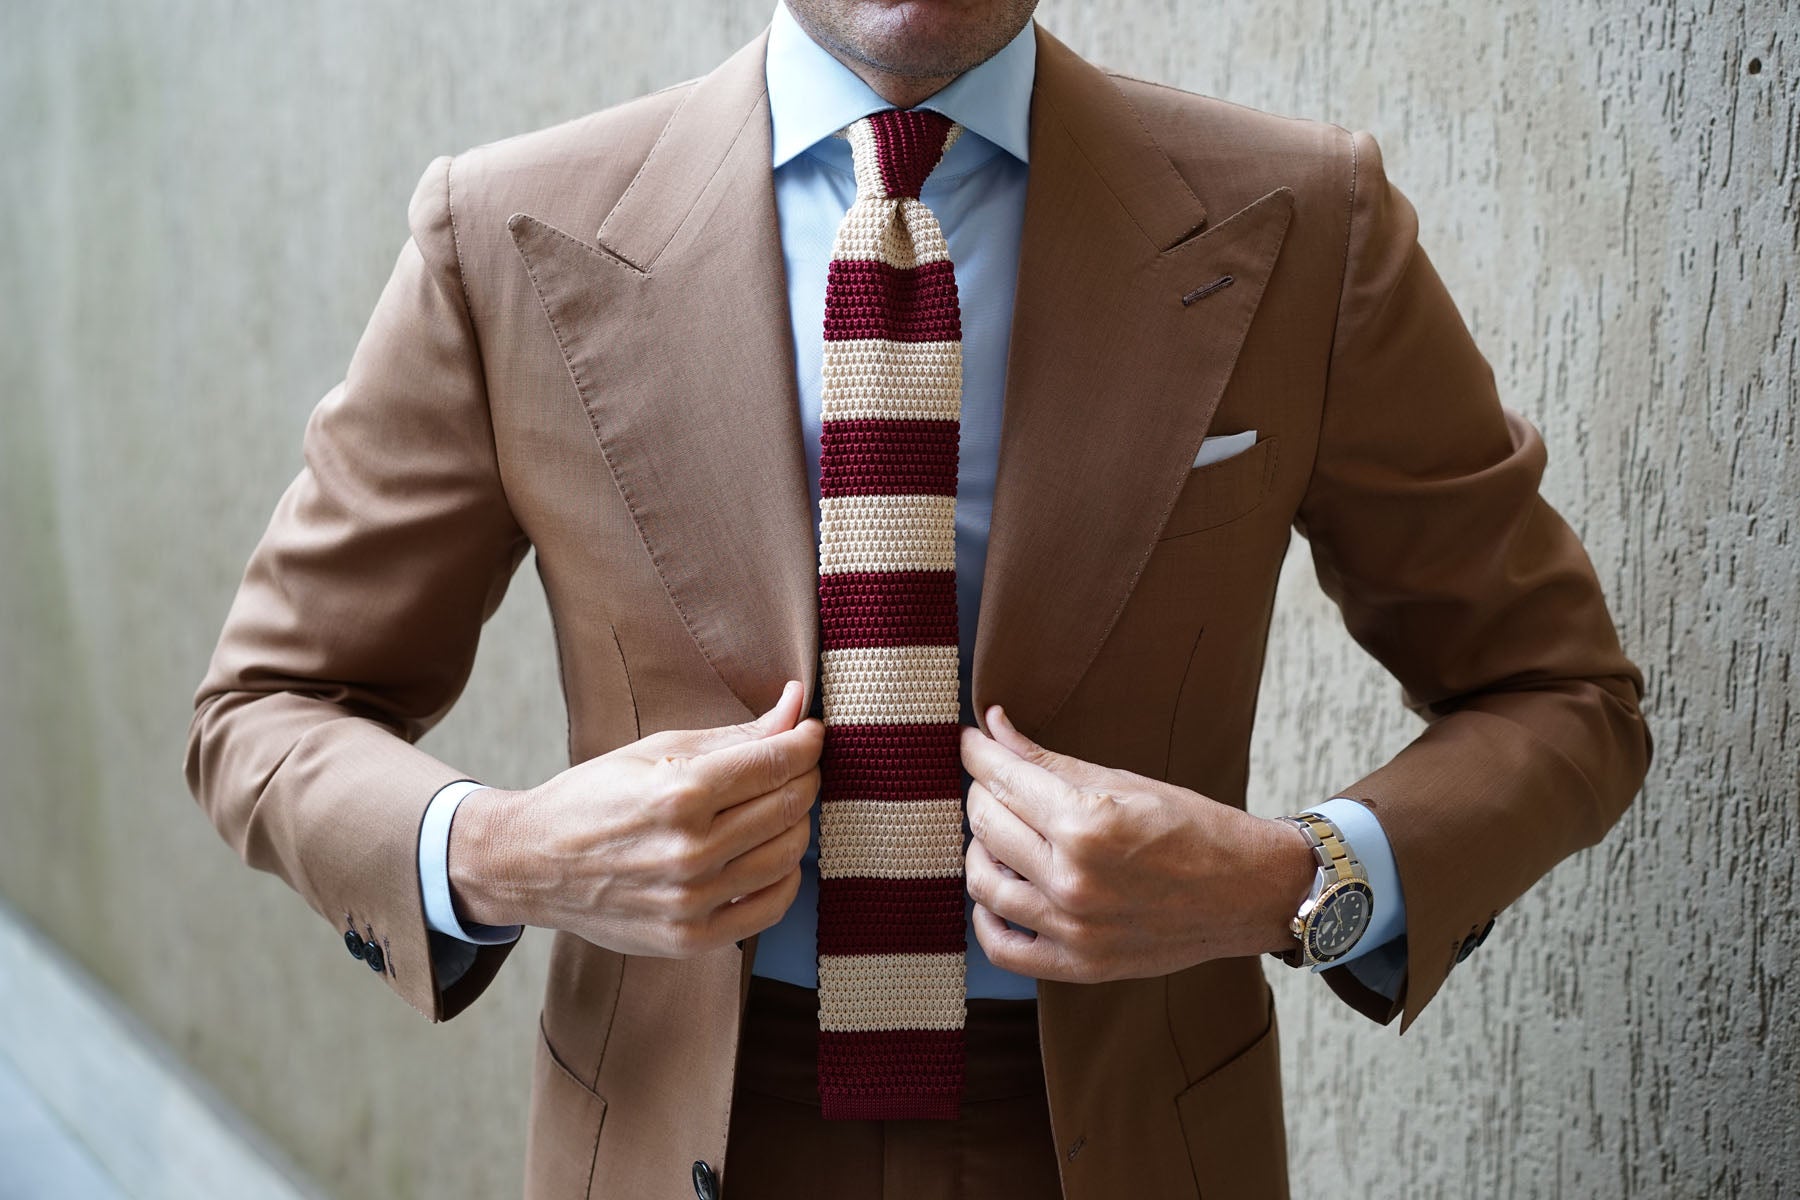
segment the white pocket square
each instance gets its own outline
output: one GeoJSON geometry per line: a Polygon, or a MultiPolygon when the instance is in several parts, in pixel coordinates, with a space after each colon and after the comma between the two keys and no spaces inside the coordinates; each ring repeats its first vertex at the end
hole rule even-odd
{"type": "Polygon", "coordinates": [[[1191,465],[1198,467],[1226,459],[1251,448],[1257,440],[1257,430],[1249,430],[1238,433],[1205,437],[1191,465]]]}

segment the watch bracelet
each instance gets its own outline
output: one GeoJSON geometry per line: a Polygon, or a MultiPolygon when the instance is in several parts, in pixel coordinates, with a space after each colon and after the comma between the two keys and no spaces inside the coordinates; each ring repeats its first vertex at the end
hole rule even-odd
{"type": "MultiPolygon", "coordinates": [[[[1366,874],[1352,848],[1333,820],[1313,810],[1305,810],[1299,813],[1283,815],[1280,819],[1296,826],[1305,834],[1311,844],[1318,870],[1333,876],[1321,888],[1321,893],[1333,883],[1361,877],[1366,883],[1366,874]]],[[[1295,945],[1286,949],[1269,951],[1270,955],[1293,967],[1298,968],[1329,960],[1308,960],[1303,919],[1297,911],[1288,928],[1301,924],[1301,930],[1294,933],[1295,945]]]]}

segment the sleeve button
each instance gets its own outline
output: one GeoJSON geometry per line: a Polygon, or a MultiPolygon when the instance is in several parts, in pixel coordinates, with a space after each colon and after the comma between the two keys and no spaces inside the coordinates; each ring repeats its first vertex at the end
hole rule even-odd
{"type": "Polygon", "coordinates": [[[359,960],[364,959],[368,949],[367,945],[364,940],[353,928],[345,931],[343,940],[347,949],[351,956],[359,960]]]}
{"type": "Polygon", "coordinates": [[[370,969],[378,973],[385,973],[385,958],[380,947],[372,942],[367,942],[365,959],[370,969]]]}
{"type": "Polygon", "coordinates": [[[719,1194],[716,1177],[711,1167],[705,1161],[697,1160],[693,1163],[692,1172],[694,1189],[698,1200],[718,1200],[719,1194]]]}

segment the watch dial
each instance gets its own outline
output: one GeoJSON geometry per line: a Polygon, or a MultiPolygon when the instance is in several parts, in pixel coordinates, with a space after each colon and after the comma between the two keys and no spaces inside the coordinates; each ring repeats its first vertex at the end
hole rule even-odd
{"type": "Polygon", "coordinates": [[[1336,888],[1322,900],[1312,919],[1313,956],[1322,960],[1329,960],[1344,954],[1355,945],[1372,917],[1372,891],[1365,883],[1355,882],[1336,888]]]}

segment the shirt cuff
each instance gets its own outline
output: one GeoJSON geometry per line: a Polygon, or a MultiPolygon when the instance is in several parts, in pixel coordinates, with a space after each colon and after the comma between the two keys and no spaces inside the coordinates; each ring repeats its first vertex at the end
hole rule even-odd
{"type": "Polygon", "coordinates": [[[460,922],[454,909],[448,870],[448,857],[451,826],[457,808],[465,797],[485,786],[471,780],[462,780],[445,785],[432,798],[421,822],[418,855],[420,880],[426,923],[431,929],[464,942],[479,945],[494,945],[512,942],[522,935],[523,926],[491,926],[460,922]]]}
{"type": "Polygon", "coordinates": [[[1405,905],[1391,845],[1375,814],[1360,802],[1344,797],[1335,797],[1311,809],[1332,822],[1365,870],[1374,898],[1370,926],[1349,953],[1328,963],[1315,964],[1315,973],[1337,966],[1350,966],[1351,973],[1366,986],[1393,1000],[1406,972],[1405,905]]]}

